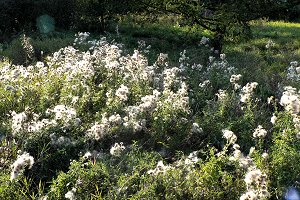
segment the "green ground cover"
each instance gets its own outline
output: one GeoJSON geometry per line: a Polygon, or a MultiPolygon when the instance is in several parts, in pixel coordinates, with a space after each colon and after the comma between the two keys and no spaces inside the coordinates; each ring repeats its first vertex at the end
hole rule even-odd
{"type": "Polygon", "coordinates": [[[289,188],[299,189],[300,105],[299,83],[300,79],[300,25],[296,23],[257,21],[251,23],[253,36],[238,42],[226,41],[220,58],[214,58],[210,42],[212,34],[197,27],[189,27],[181,23],[180,19],[162,17],[147,23],[139,18],[120,19],[118,24],[111,24],[109,31],[102,35],[84,33],[56,32],[44,36],[36,33],[19,36],[7,44],[1,44],[0,81],[0,199],[243,199],[282,199],[289,188]]]}

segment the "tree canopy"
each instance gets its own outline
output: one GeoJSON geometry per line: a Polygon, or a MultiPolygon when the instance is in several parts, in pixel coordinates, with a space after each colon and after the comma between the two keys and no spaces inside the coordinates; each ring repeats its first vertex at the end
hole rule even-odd
{"type": "Polygon", "coordinates": [[[300,0],[232,0],[140,0],[146,7],[166,12],[176,13],[184,16],[188,19],[192,20],[196,23],[212,31],[219,31],[220,27],[225,27],[230,28],[230,26],[240,23],[243,24],[253,20],[274,15],[274,13],[280,14],[279,13],[297,5],[300,5],[300,0]]]}
{"type": "Polygon", "coordinates": [[[48,14],[54,18],[57,26],[67,29],[72,28],[85,31],[103,31],[108,20],[114,16],[120,14],[125,15],[131,12],[158,12],[178,14],[182,16],[191,24],[197,24],[215,33],[215,38],[217,42],[216,47],[225,38],[234,40],[249,33],[249,29],[248,22],[263,17],[285,15],[288,9],[295,8],[295,6],[300,5],[300,0],[67,0],[63,1],[53,0],[2,0],[0,3],[0,35],[13,33],[17,33],[25,29],[34,29],[33,25],[37,17],[41,15],[48,14]]]}
{"type": "MultiPolygon", "coordinates": [[[[175,13],[181,15],[191,22],[191,24],[197,24],[215,33],[215,38],[218,43],[222,42],[223,39],[227,37],[233,40],[249,33],[249,29],[248,22],[259,18],[273,16],[287,10],[288,9],[300,4],[300,0],[139,0],[143,5],[149,9],[155,11],[160,11],[168,13],[175,13]]],[[[217,46],[221,44],[216,44],[217,46]]]]}

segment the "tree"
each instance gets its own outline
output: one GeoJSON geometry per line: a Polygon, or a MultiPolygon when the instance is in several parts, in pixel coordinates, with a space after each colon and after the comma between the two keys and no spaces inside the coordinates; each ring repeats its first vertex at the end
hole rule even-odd
{"type": "Polygon", "coordinates": [[[157,11],[161,11],[167,13],[173,13],[181,15],[189,21],[213,32],[214,36],[213,44],[216,50],[221,52],[224,39],[235,40],[250,33],[249,21],[272,15],[277,12],[279,13],[300,4],[300,0],[139,0],[148,10],[157,11]]]}
{"type": "Polygon", "coordinates": [[[101,31],[105,30],[108,21],[116,15],[121,14],[126,14],[131,11],[135,9],[134,1],[130,0],[74,0],[76,7],[74,14],[74,23],[77,29],[83,29],[91,31],[101,31]]]}

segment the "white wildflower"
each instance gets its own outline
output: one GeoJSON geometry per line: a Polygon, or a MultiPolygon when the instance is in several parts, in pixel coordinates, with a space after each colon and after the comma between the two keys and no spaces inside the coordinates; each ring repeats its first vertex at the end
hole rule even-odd
{"type": "Polygon", "coordinates": [[[238,160],[242,157],[242,153],[239,149],[235,149],[233,153],[233,157],[237,160],[238,160]]]}
{"type": "Polygon", "coordinates": [[[163,81],[163,86],[165,90],[168,89],[170,89],[173,84],[177,81],[177,74],[179,73],[180,69],[176,67],[172,67],[174,68],[166,69],[163,71],[164,78],[163,81]]]}
{"type": "Polygon", "coordinates": [[[257,200],[258,199],[258,195],[254,192],[256,191],[251,190],[249,191],[248,191],[240,197],[240,200],[257,200]]]}
{"type": "Polygon", "coordinates": [[[17,113],[13,111],[11,115],[12,115],[12,129],[13,135],[14,135],[23,129],[23,126],[25,122],[27,119],[27,115],[23,112],[17,114],[17,113]]]}
{"type": "Polygon", "coordinates": [[[113,114],[115,115],[111,115],[108,119],[109,122],[113,124],[118,125],[122,124],[122,119],[120,115],[118,114],[113,114]]]}
{"type": "Polygon", "coordinates": [[[249,187],[253,184],[256,184],[260,182],[262,174],[261,170],[257,169],[254,170],[250,171],[246,174],[246,175],[244,180],[247,186],[248,187],[249,187]]]}
{"type": "Polygon", "coordinates": [[[83,157],[83,158],[88,159],[92,158],[92,153],[89,151],[85,153],[83,157]]]}
{"type": "Polygon", "coordinates": [[[54,120],[60,120],[67,124],[72,121],[76,118],[76,110],[72,108],[70,108],[64,105],[57,105],[53,108],[54,109],[49,111],[55,114],[54,118],[56,119],[54,120]]]}
{"type": "Polygon", "coordinates": [[[247,83],[246,86],[243,87],[240,94],[240,101],[244,103],[248,102],[248,100],[249,102],[253,94],[254,89],[257,87],[258,83],[257,82],[253,82],[251,83],[247,83]]]}
{"type": "Polygon", "coordinates": [[[229,143],[234,144],[236,142],[237,138],[237,137],[232,131],[225,129],[223,131],[222,129],[223,136],[229,143]]]}
{"type": "Polygon", "coordinates": [[[300,70],[299,63],[296,61],[292,61],[291,63],[290,61],[290,66],[287,70],[287,79],[291,80],[298,81],[300,80],[300,70]]]}
{"type": "Polygon", "coordinates": [[[275,114],[273,114],[270,121],[272,124],[275,124],[277,120],[277,118],[275,114]]]}
{"type": "Polygon", "coordinates": [[[157,175],[161,173],[164,173],[162,174],[167,173],[165,172],[169,170],[173,168],[171,166],[167,166],[163,164],[163,161],[159,161],[155,169],[154,169],[147,171],[148,174],[153,175],[157,175]]]}
{"type": "Polygon", "coordinates": [[[283,107],[284,105],[285,110],[294,114],[295,114],[299,113],[300,109],[300,105],[299,96],[296,90],[297,89],[290,86],[288,86],[283,89],[286,91],[284,91],[282,96],[280,100],[280,103],[283,107]]]}
{"type": "Polygon", "coordinates": [[[209,56],[209,62],[212,63],[215,59],[215,57],[211,56],[209,56]]]}
{"type": "Polygon", "coordinates": [[[96,140],[98,140],[104,137],[108,132],[109,128],[109,124],[104,122],[105,123],[98,124],[100,123],[96,122],[95,123],[91,128],[87,130],[87,136],[96,140]]]}
{"type": "Polygon", "coordinates": [[[240,145],[236,144],[234,144],[233,147],[233,149],[238,150],[240,149],[240,145]]]}
{"type": "Polygon", "coordinates": [[[155,65],[163,65],[168,66],[167,59],[168,61],[168,54],[160,53],[155,63],[155,65]]]}
{"type": "Polygon", "coordinates": [[[242,76],[241,74],[236,74],[238,75],[233,74],[232,76],[231,74],[230,83],[232,83],[235,91],[236,90],[237,90],[241,88],[241,87],[242,86],[237,83],[240,79],[242,76]]]}
{"type": "Polygon", "coordinates": [[[201,64],[196,64],[194,63],[191,67],[191,69],[195,70],[200,71],[204,68],[203,67],[201,64]]]}
{"type": "Polygon", "coordinates": [[[215,95],[218,97],[218,101],[223,102],[227,99],[228,95],[226,90],[223,90],[219,89],[218,93],[215,95]]]}
{"type": "Polygon", "coordinates": [[[231,74],[230,83],[235,83],[239,81],[242,76],[241,74],[236,74],[238,75],[234,74],[232,76],[231,74]]]}
{"type": "Polygon", "coordinates": [[[112,146],[110,150],[110,154],[114,156],[120,156],[121,154],[125,149],[125,147],[122,142],[120,143],[116,143],[112,146]]]}
{"type": "MultiPolygon", "coordinates": [[[[247,173],[244,180],[246,184],[248,192],[245,194],[249,194],[249,192],[254,193],[256,196],[257,194],[257,199],[265,199],[269,197],[269,193],[267,190],[267,178],[266,174],[262,173],[260,169],[250,169],[247,173]]],[[[248,199],[244,197],[248,195],[243,195],[241,198],[248,199]]]]}
{"type": "Polygon", "coordinates": [[[270,96],[272,97],[268,97],[267,100],[268,104],[270,104],[274,102],[275,100],[274,96],[270,96]]]}
{"type": "Polygon", "coordinates": [[[197,151],[193,151],[195,152],[190,153],[188,157],[186,158],[184,162],[186,164],[184,165],[189,165],[193,166],[200,160],[197,156],[198,152],[197,151]]]}
{"type": "Polygon", "coordinates": [[[69,191],[65,194],[65,198],[71,200],[76,200],[76,194],[75,196],[76,189],[75,188],[71,188],[73,189],[69,191]]]}
{"type": "Polygon", "coordinates": [[[13,163],[11,167],[12,167],[11,177],[10,179],[11,181],[17,177],[21,171],[22,170],[23,170],[25,166],[28,166],[29,169],[31,169],[34,163],[34,159],[33,157],[28,154],[30,153],[24,152],[23,154],[18,156],[17,160],[13,163]]]}
{"type": "Polygon", "coordinates": [[[87,43],[87,39],[90,35],[90,33],[88,32],[80,32],[76,34],[75,33],[75,37],[76,37],[73,44],[74,45],[86,44],[87,43]]]}
{"type": "Polygon", "coordinates": [[[226,56],[225,54],[220,54],[220,58],[221,60],[225,60],[226,56]]]}
{"type": "Polygon", "coordinates": [[[296,61],[292,61],[291,63],[290,61],[290,65],[294,67],[297,67],[299,63],[296,61]]]}
{"type": "Polygon", "coordinates": [[[156,108],[158,99],[158,96],[152,95],[147,95],[143,97],[142,96],[141,101],[144,102],[139,105],[139,107],[142,109],[140,110],[152,112],[156,108]]]}
{"type": "Polygon", "coordinates": [[[202,133],[203,131],[203,129],[197,124],[199,123],[193,123],[192,126],[191,132],[194,133],[202,133]]]}
{"type": "Polygon", "coordinates": [[[200,45],[206,45],[210,40],[210,39],[204,36],[203,36],[200,41],[200,45]]]}
{"type": "Polygon", "coordinates": [[[249,156],[250,156],[254,153],[255,149],[255,147],[251,147],[249,151],[249,156]]]}
{"type": "Polygon", "coordinates": [[[275,42],[271,40],[268,40],[267,44],[265,46],[267,49],[271,47],[274,47],[275,46],[275,42]]]}
{"type": "Polygon", "coordinates": [[[267,132],[260,124],[255,130],[253,134],[253,137],[256,138],[264,138],[267,134],[267,132]]]}
{"type": "Polygon", "coordinates": [[[122,101],[126,101],[128,98],[128,96],[127,96],[129,92],[129,91],[128,87],[122,84],[120,87],[120,88],[117,89],[116,93],[115,93],[118,98],[122,101]]]}
{"type": "Polygon", "coordinates": [[[203,88],[209,85],[210,84],[210,80],[206,80],[201,83],[199,85],[200,88],[203,88]]]}
{"type": "Polygon", "coordinates": [[[265,152],[262,154],[262,158],[265,159],[267,159],[269,156],[269,154],[265,152]]]}
{"type": "Polygon", "coordinates": [[[60,136],[58,137],[55,133],[51,133],[53,134],[50,134],[51,144],[52,145],[61,147],[73,145],[75,143],[73,142],[72,142],[70,138],[64,136],[60,136]]]}
{"type": "Polygon", "coordinates": [[[39,68],[43,68],[45,66],[43,62],[38,61],[36,64],[36,67],[39,68]]]}
{"type": "Polygon", "coordinates": [[[93,152],[87,151],[83,156],[83,158],[86,159],[98,159],[103,158],[104,154],[103,152],[99,152],[95,150],[91,151],[93,152]]]}

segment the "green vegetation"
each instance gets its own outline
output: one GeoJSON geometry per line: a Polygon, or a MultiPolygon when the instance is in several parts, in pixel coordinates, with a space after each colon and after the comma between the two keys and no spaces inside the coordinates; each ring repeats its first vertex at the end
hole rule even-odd
{"type": "Polygon", "coordinates": [[[290,186],[299,189],[299,180],[300,116],[299,72],[300,50],[300,24],[279,21],[271,22],[264,20],[250,22],[253,33],[252,37],[238,42],[227,41],[219,58],[212,57],[212,33],[196,25],[188,27],[179,16],[153,18],[151,22],[147,23],[151,17],[147,15],[118,16],[118,23],[112,22],[103,35],[67,32],[53,32],[47,35],[35,33],[17,36],[12,42],[1,45],[0,81],[0,199],[183,199],[282,199],[290,186]]]}

